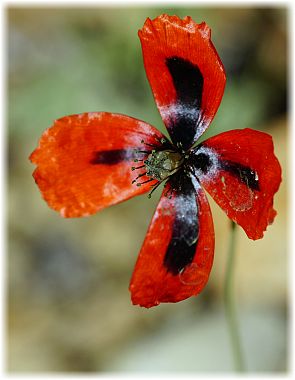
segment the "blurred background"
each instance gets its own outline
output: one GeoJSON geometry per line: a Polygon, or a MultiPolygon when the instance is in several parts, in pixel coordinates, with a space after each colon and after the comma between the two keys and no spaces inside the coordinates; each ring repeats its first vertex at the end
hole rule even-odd
{"type": "Polygon", "coordinates": [[[235,291],[243,351],[248,372],[285,372],[288,368],[289,329],[288,260],[287,191],[288,187],[287,144],[288,127],[287,84],[288,11],[284,8],[148,8],[102,8],[37,8],[7,7],[6,11],[7,65],[7,81],[8,193],[7,313],[6,348],[7,371],[17,373],[79,372],[158,373],[210,372],[220,373],[233,371],[233,363],[222,298],[230,225],[226,215],[211,201],[216,234],[215,259],[209,282],[202,294],[176,304],[164,304],[148,310],[131,304],[128,286],[135,262],[160,194],[156,192],[150,200],[144,195],[105,210],[94,216],[78,219],[63,219],[44,202],[32,177],[34,168],[27,158],[35,148],[42,133],[55,119],[65,115],[91,111],[106,111],[126,114],[146,121],[164,132],[163,124],[156,108],[143,66],[140,43],[137,34],[147,17],[154,18],[162,13],[175,14],[181,17],[189,15],[197,22],[206,21],[212,29],[212,39],[227,71],[227,85],[221,106],[205,137],[232,129],[249,127],[270,133],[274,138],[275,150],[283,169],[283,181],[274,202],[278,215],[262,240],[250,241],[239,228],[235,280],[235,291]]]}

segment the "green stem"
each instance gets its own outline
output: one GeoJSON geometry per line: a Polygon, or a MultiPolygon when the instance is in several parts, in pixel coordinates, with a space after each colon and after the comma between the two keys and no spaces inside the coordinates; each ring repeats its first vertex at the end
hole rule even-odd
{"type": "Polygon", "coordinates": [[[230,338],[235,366],[235,370],[241,372],[245,370],[243,357],[241,347],[239,336],[237,320],[234,301],[233,286],[234,265],[236,242],[236,224],[233,222],[231,222],[231,235],[225,276],[224,295],[225,310],[227,322],[229,330],[230,338]]]}

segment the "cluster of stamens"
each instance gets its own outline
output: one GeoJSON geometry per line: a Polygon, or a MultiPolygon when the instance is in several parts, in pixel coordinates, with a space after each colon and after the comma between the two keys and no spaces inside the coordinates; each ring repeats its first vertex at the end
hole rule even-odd
{"type": "MultiPolygon", "coordinates": [[[[143,169],[144,171],[137,176],[131,183],[136,184],[137,187],[150,182],[154,182],[151,186],[152,189],[148,196],[150,198],[154,190],[166,179],[177,171],[182,166],[184,159],[184,155],[171,149],[171,144],[164,138],[156,139],[161,145],[147,143],[142,140],[140,142],[153,150],[136,150],[135,154],[143,154],[146,156],[141,159],[135,158],[134,163],[143,163],[138,166],[132,166],[131,171],[143,169]],[[139,178],[147,175],[148,179],[142,182],[138,182],[139,178]]],[[[172,188],[170,188],[165,195],[171,197],[172,188]]]]}

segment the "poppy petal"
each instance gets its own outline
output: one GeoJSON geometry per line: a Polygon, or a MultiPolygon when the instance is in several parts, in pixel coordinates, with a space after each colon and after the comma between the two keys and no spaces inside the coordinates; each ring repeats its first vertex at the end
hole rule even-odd
{"type": "Polygon", "coordinates": [[[146,123],[123,115],[107,113],[85,113],[69,116],[56,120],[53,126],[46,131],[41,137],[38,148],[31,154],[30,160],[38,166],[33,174],[44,198],[53,209],[59,211],[63,217],[77,217],[90,215],[104,208],[148,191],[154,182],[146,176],[144,166],[142,161],[155,146],[161,146],[160,139],[166,140],[164,136],[153,127],[146,123]]]}
{"type": "Polygon", "coordinates": [[[276,212],[273,208],[273,198],[279,187],[281,180],[281,167],[274,153],[274,148],[271,135],[250,129],[241,129],[228,131],[208,139],[193,150],[192,162],[197,176],[201,184],[230,218],[241,226],[249,237],[254,240],[262,238],[267,226],[273,222],[276,212]]]}
{"type": "MultiPolygon", "coordinates": [[[[177,302],[201,292],[208,280],[213,261],[214,249],[214,228],[210,208],[205,194],[196,181],[183,177],[181,181],[181,187],[173,188],[173,178],[168,183],[164,190],[152,220],[136,264],[132,277],[130,285],[131,296],[133,304],[137,304],[148,308],[157,305],[162,302],[177,302]]],[[[177,176],[175,183],[179,183],[177,176]]]]}
{"type": "Polygon", "coordinates": [[[182,20],[176,16],[162,15],[153,20],[147,19],[143,27],[139,32],[142,47],[145,69],[157,106],[174,144],[181,143],[184,149],[189,148],[200,137],[211,122],[219,106],[223,95],[226,79],[225,72],[221,61],[211,41],[211,31],[205,22],[197,25],[190,17],[186,17],[182,20]]]}

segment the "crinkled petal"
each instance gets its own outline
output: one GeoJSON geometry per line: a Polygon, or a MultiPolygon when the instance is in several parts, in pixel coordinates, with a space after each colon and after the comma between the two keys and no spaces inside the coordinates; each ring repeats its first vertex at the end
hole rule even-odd
{"type": "Polygon", "coordinates": [[[200,137],[211,122],[219,106],[223,95],[226,79],[225,72],[221,61],[211,41],[211,31],[206,23],[196,24],[190,17],[186,17],[182,20],[176,16],[162,15],[153,20],[147,19],[139,35],[141,41],[145,68],[146,72],[158,109],[175,145],[180,142],[186,150],[200,137]]]}
{"type": "Polygon", "coordinates": [[[249,238],[255,240],[263,237],[263,233],[269,224],[273,222],[276,212],[273,208],[273,202],[274,194],[278,191],[281,180],[281,167],[274,153],[272,137],[268,134],[250,129],[242,129],[225,132],[204,141],[200,146],[195,148],[193,160],[196,174],[201,184],[210,194],[217,203],[233,221],[237,222],[245,231],[249,238]]]}
{"type": "Polygon", "coordinates": [[[176,184],[181,183],[181,187],[172,190],[173,180],[170,180],[162,195],[150,225],[136,264],[130,284],[132,303],[149,308],[163,302],[177,302],[200,293],[206,284],[212,267],[214,251],[214,228],[210,208],[205,194],[199,186],[195,187],[189,178],[182,178],[180,182],[176,177],[176,184]]]}
{"type": "MultiPolygon", "coordinates": [[[[60,212],[63,217],[78,217],[92,214],[104,208],[148,191],[152,182],[148,182],[140,186],[132,182],[136,176],[145,172],[144,167],[132,171],[131,166],[140,167],[144,162],[133,163],[137,159],[141,160],[148,155],[144,153],[138,153],[136,150],[151,151],[151,147],[145,144],[161,145],[159,140],[165,137],[153,127],[146,123],[123,115],[107,113],[84,113],[82,114],[69,116],[56,120],[53,126],[44,132],[37,148],[30,156],[30,160],[38,166],[33,175],[39,187],[43,197],[51,208],[60,212]]],[[[144,175],[136,182],[141,183],[148,180],[148,176],[144,175]]]]}

